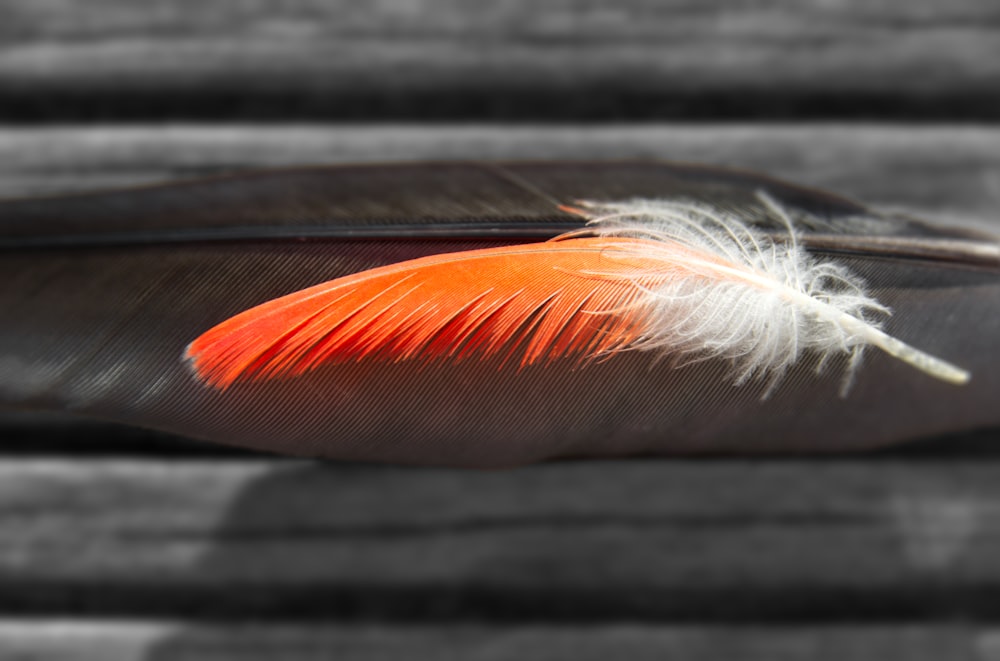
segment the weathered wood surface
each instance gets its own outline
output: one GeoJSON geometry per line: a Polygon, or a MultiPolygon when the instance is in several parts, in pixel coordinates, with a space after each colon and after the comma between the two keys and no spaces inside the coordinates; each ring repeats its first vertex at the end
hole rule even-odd
{"type": "Polygon", "coordinates": [[[637,461],[564,463],[496,473],[336,465],[297,461],[6,460],[0,468],[0,609],[38,613],[69,608],[121,615],[189,613],[232,616],[325,616],[424,619],[485,617],[569,620],[697,617],[756,621],[996,615],[1000,582],[1000,488],[995,465],[977,458],[942,462],[897,459],[825,461],[637,461]]]}
{"type": "Polygon", "coordinates": [[[154,182],[254,168],[313,164],[458,159],[618,159],[643,158],[698,162],[759,170],[802,184],[822,187],[879,206],[912,210],[941,222],[993,226],[1000,224],[1000,130],[993,127],[816,124],[759,126],[754,124],[708,125],[515,126],[486,124],[465,126],[388,125],[384,126],[317,125],[285,126],[176,126],[0,128],[0,196],[47,194],[154,182]]]}
{"type": "MultiPolygon", "coordinates": [[[[822,460],[631,461],[552,464],[513,472],[477,473],[312,463],[204,452],[157,437],[154,457],[140,432],[107,441],[99,427],[79,427],[71,443],[54,435],[37,445],[29,422],[0,452],[0,617],[0,659],[42,659],[595,658],[768,659],[1000,659],[1000,555],[1000,487],[995,430],[959,449],[822,460]]],[[[961,125],[956,120],[1000,118],[1000,5],[983,0],[845,0],[673,1],[626,0],[611,7],[584,2],[324,2],[320,0],[133,3],[126,0],[0,0],[0,122],[32,122],[33,126],[0,125],[0,196],[50,194],[286,165],[438,159],[658,158],[750,168],[942,221],[996,228],[1000,222],[1000,133],[995,124],[961,125]],[[421,117],[655,120],[648,125],[415,125],[421,117]],[[751,119],[862,118],[866,124],[754,124],[751,119]],[[389,119],[400,124],[290,124],[309,118],[389,119]],[[662,123],[670,118],[733,118],[734,125],[662,123]],[[69,121],[105,119],[105,126],[38,125],[47,118],[69,121]],[[933,117],[935,126],[879,123],[900,117],[933,117]],[[235,118],[278,120],[270,125],[232,124],[235,118]],[[223,119],[219,125],[176,124],[197,119],[223,119]]]]}
{"type": "Polygon", "coordinates": [[[73,622],[56,620],[29,624],[15,621],[0,622],[0,656],[6,659],[44,659],[48,661],[165,661],[286,659],[290,661],[324,660],[335,658],[480,661],[549,659],[657,661],[676,658],[686,661],[794,661],[802,659],[827,659],[839,661],[986,661],[1000,658],[1000,635],[994,628],[956,625],[921,627],[902,626],[781,628],[738,628],[678,626],[609,625],[584,627],[506,626],[411,627],[295,625],[184,625],[172,622],[73,622]]]}
{"type": "MultiPolygon", "coordinates": [[[[634,102],[672,96],[695,99],[721,93],[728,102],[701,104],[707,113],[725,112],[726,103],[739,108],[749,98],[772,110],[787,95],[820,94],[829,114],[850,103],[842,94],[861,94],[918,105],[929,97],[958,96],[972,103],[946,105],[951,114],[1000,110],[1000,9],[983,0],[848,2],[772,0],[751,3],[630,0],[610,6],[583,2],[536,3],[525,0],[458,2],[447,0],[331,3],[312,0],[272,3],[229,0],[196,6],[177,0],[147,5],[121,0],[79,3],[61,1],[5,0],[0,8],[0,92],[8,103],[30,101],[39,112],[60,111],[33,95],[47,93],[76,104],[106,93],[118,100],[117,111],[128,113],[127,94],[152,95],[149,111],[164,103],[179,113],[209,96],[227,117],[240,112],[241,103],[225,103],[226,97],[271,94],[326,98],[325,113],[337,114],[365,95],[383,97],[383,107],[410,93],[426,93],[422,103],[403,103],[404,113],[433,113],[449,94],[482,96],[482,105],[501,113],[522,94],[535,95],[523,111],[537,115],[558,114],[589,105],[598,109],[617,93],[631,94],[634,102]],[[170,101],[180,93],[183,104],[170,101]]],[[[643,107],[618,102],[612,112],[643,115],[643,107]]]]}

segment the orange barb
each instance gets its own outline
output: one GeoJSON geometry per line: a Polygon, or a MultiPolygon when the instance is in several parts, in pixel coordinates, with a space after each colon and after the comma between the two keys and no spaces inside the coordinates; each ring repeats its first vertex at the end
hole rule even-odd
{"type": "MultiPolygon", "coordinates": [[[[324,364],[373,359],[396,361],[404,360],[501,356],[506,360],[519,353],[521,367],[573,355],[584,359],[627,347],[642,337],[646,311],[640,300],[675,269],[662,259],[650,256],[651,240],[591,237],[429,256],[353,274],[281,297],[236,315],[204,333],[190,344],[186,354],[196,375],[210,385],[224,389],[239,380],[301,374],[324,364]]],[[[664,251],[662,242],[653,253],[664,251]]]]}

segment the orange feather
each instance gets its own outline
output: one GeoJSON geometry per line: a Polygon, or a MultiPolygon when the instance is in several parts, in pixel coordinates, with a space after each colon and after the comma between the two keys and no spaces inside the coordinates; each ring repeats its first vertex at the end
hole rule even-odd
{"type": "Polygon", "coordinates": [[[646,309],[642,303],[648,291],[680,268],[663,253],[689,253],[684,246],[643,239],[590,237],[435,255],[364,271],[320,284],[265,303],[226,320],[191,342],[186,355],[200,380],[223,389],[240,380],[302,374],[323,364],[370,359],[395,360],[502,356],[504,363],[519,353],[521,367],[574,355],[584,360],[628,347],[643,336],[646,309]]]}

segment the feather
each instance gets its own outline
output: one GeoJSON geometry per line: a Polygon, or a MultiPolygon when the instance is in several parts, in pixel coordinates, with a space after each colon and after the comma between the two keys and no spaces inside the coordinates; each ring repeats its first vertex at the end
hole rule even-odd
{"type": "Polygon", "coordinates": [[[830,261],[815,260],[798,247],[788,214],[766,193],[760,198],[789,228],[789,241],[779,244],[736,217],[704,205],[666,201],[633,200],[625,203],[583,203],[584,210],[566,207],[568,211],[593,218],[590,238],[577,231],[544,243],[431,256],[353,274],[267,302],[228,319],[195,339],[184,352],[198,378],[223,390],[240,379],[262,379],[284,374],[301,374],[323,364],[363,360],[461,359],[519,352],[521,367],[573,355],[589,360],[625,350],[656,350],[680,363],[719,357],[733,363],[737,385],[757,375],[776,384],[804,352],[815,352],[822,366],[838,352],[851,356],[844,394],[865,346],[871,344],[943,381],[964,385],[969,373],[886,335],[870,317],[889,311],[865,292],[863,283],[846,269],[830,261]]]}
{"type": "MultiPolygon", "coordinates": [[[[117,191],[0,201],[0,403],[2,411],[94,419],[273,452],[349,460],[487,467],[518,465],[556,457],[646,454],[843,452],[1000,425],[996,396],[1000,389],[1000,247],[994,239],[873,211],[860,203],[752,173],[658,162],[573,163],[452,163],[296,168],[117,191]],[[780,366],[759,369],[739,388],[731,387],[748,364],[737,356],[702,361],[704,354],[671,354],[643,340],[640,327],[611,326],[624,317],[665,327],[657,304],[639,305],[659,283],[620,268],[631,248],[603,251],[605,259],[547,277],[606,289],[608,300],[576,309],[566,298],[567,317],[536,312],[509,343],[480,334],[474,352],[450,347],[443,334],[430,346],[396,335],[317,363],[294,377],[274,378],[296,360],[267,371],[242,371],[227,388],[208,387],[180,356],[204,332],[263,303],[328,282],[424,259],[445,260],[447,254],[574,245],[573,240],[666,243],[639,230],[656,225],[648,215],[587,225],[580,216],[557,211],[552,200],[677,200],[732,217],[788,248],[786,223],[756,193],[765,189],[795,224],[798,249],[817,264],[831,261],[867,283],[866,295],[894,311],[891,317],[866,308],[864,320],[921,349],[975,370],[975,377],[962,389],[924,377],[880,352],[867,351],[847,399],[836,398],[841,368],[855,349],[834,352],[826,374],[813,373],[822,349],[802,347],[775,390],[780,366]],[[550,350],[525,360],[530,341],[550,350]],[[403,341],[420,350],[403,358],[403,341]],[[586,234],[548,240],[585,229],[586,234]]],[[[521,300],[519,315],[546,308],[534,294],[521,300]]],[[[588,208],[587,217],[617,213],[614,209],[588,208]]]]}

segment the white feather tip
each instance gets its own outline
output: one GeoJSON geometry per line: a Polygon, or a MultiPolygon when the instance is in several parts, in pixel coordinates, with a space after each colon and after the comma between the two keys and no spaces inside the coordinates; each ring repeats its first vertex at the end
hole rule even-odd
{"type": "Polygon", "coordinates": [[[686,276],[671,279],[649,291],[646,330],[636,348],[658,349],[683,364],[715,357],[731,361],[737,384],[756,377],[769,381],[766,397],[790,367],[806,353],[816,354],[820,370],[832,356],[846,355],[849,359],[841,394],[846,396],[865,347],[871,344],[941,381],[961,385],[970,379],[969,372],[908,345],[882,331],[878,320],[890,311],[867,293],[863,281],[841,264],[815,258],[798,245],[792,221],[785,210],[766,193],[757,194],[764,211],[787,227],[788,241],[776,241],[731,212],[696,202],[642,199],[611,203],[582,201],[566,209],[589,218],[590,232],[600,236],[651,239],[641,244],[672,246],[663,259],[682,263],[686,276]],[[676,245],[686,249],[678,254],[676,245]]]}

